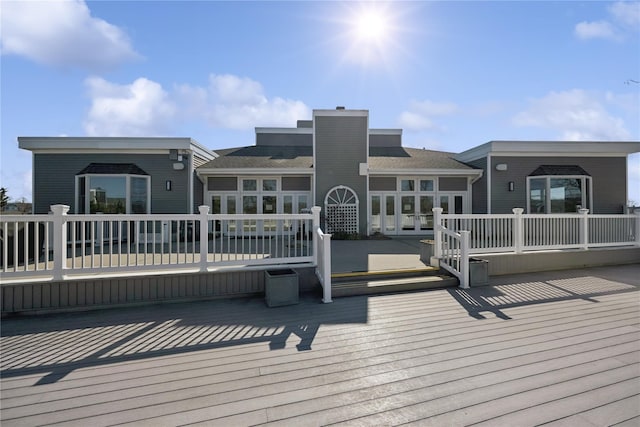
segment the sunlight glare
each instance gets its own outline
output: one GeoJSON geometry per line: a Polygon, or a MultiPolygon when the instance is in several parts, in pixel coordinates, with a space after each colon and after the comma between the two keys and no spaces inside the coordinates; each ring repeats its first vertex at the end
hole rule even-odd
{"type": "Polygon", "coordinates": [[[384,38],[387,31],[387,23],[383,16],[378,11],[368,11],[356,18],[355,28],[358,39],[366,41],[379,41],[384,38]]]}

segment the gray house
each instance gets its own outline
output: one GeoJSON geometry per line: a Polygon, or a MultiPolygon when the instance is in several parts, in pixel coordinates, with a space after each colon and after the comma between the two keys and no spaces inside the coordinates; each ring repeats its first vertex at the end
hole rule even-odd
{"type": "Polygon", "coordinates": [[[216,157],[215,153],[189,138],[126,138],[66,137],[18,137],[19,147],[33,152],[33,213],[40,214],[47,213],[52,204],[69,204],[71,213],[194,213],[202,202],[202,184],[194,172],[197,167],[216,157]]]}
{"type": "Polygon", "coordinates": [[[596,214],[624,214],[628,196],[627,177],[628,155],[640,151],[640,142],[589,141],[585,142],[563,141],[491,141],[456,155],[456,159],[483,170],[483,176],[475,183],[472,204],[474,213],[511,213],[512,207],[523,207],[526,213],[562,213],[575,212],[579,208],[586,208],[596,214]]]}
{"type": "Polygon", "coordinates": [[[527,212],[552,213],[574,212],[582,206],[594,213],[622,213],[627,199],[627,155],[640,151],[640,142],[492,141],[459,154],[403,147],[401,129],[370,129],[368,110],[349,110],[339,107],[334,110],[314,110],[312,120],[300,120],[295,128],[256,128],[255,144],[211,151],[189,138],[18,138],[20,147],[33,152],[34,213],[46,213],[52,204],[69,204],[74,213],[192,213],[201,204],[209,205],[212,213],[297,213],[314,205],[322,207],[323,228],[329,233],[404,235],[425,234],[433,229],[432,207],[442,207],[445,213],[510,213],[513,207],[522,207],[527,212]]]}

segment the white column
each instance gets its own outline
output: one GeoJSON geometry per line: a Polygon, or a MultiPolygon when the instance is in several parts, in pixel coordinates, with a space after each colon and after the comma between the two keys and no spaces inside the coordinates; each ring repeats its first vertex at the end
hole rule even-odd
{"type": "Polygon", "coordinates": [[[459,233],[461,237],[460,242],[460,271],[461,275],[460,282],[460,287],[464,289],[468,289],[470,281],[469,260],[470,231],[460,231],[459,233]]]}
{"type": "Polygon", "coordinates": [[[67,230],[67,221],[66,217],[71,206],[59,204],[57,205],[52,205],[50,208],[53,215],[53,249],[54,253],[53,262],[53,280],[63,280],[63,270],[66,269],[66,252],[67,246],[66,242],[67,230]]]}
{"type": "Polygon", "coordinates": [[[523,250],[524,242],[524,234],[523,219],[522,215],[525,210],[522,208],[513,208],[512,211],[514,215],[513,226],[513,237],[515,252],[520,254],[523,250]]]}
{"type": "Polygon", "coordinates": [[[198,206],[199,213],[200,231],[200,271],[205,272],[207,271],[208,258],[208,222],[209,206],[205,205],[198,206]]]}
{"type": "Polygon", "coordinates": [[[579,209],[578,211],[581,216],[580,219],[580,242],[582,250],[587,250],[589,243],[589,229],[588,218],[587,214],[589,213],[589,209],[579,209]]]}

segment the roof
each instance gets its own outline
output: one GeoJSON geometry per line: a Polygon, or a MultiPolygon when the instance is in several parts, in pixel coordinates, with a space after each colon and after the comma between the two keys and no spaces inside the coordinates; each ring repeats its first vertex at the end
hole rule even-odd
{"type": "MultiPolygon", "coordinates": [[[[220,156],[199,167],[198,169],[262,169],[313,168],[313,151],[311,146],[262,146],[258,145],[220,150],[215,151],[220,156]]],[[[452,153],[395,146],[393,147],[370,147],[369,170],[390,170],[405,169],[409,170],[422,169],[440,169],[470,171],[475,169],[454,159],[452,153]]]]}
{"type": "Polygon", "coordinates": [[[591,176],[582,167],[575,165],[541,165],[528,176],[591,176]]]}
{"type": "Polygon", "coordinates": [[[640,141],[491,141],[460,153],[455,156],[460,161],[469,162],[487,157],[488,155],[517,157],[529,155],[555,157],[584,157],[595,156],[599,157],[606,156],[625,156],[633,153],[640,152],[640,141]]]}
{"type": "Polygon", "coordinates": [[[77,175],[92,174],[118,174],[141,175],[148,175],[147,173],[136,165],[131,163],[91,163],[81,171],[77,173],[77,175]]]}
{"type": "Polygon", "coordinates": [[[225,169],[248,168],[313,168],[313,150],[311,146],[247,146],[220,150],[216,150],[218,157],[202,165],[197,169],[225,169]]]}
{"type": "Polygon", "coordinates": [[[446,152],[403,147],[370,147],[369,168],[378,170],[379,169],[449,169],[472,170],[473,168],[461,162],[454,159],[454,154],[446,152]]]}

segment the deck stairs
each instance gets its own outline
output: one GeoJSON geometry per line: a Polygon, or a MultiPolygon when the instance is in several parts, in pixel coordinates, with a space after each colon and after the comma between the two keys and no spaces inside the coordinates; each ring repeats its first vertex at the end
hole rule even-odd
{"type": "Polygon", "coordinates": [[[338,297],[361,295],[392,293],[456,287],[459,285],[459,280],[441,269],[427,266],[420,268],[393,270],[340,273],[332,273],[332,297],[338,297]]]}

